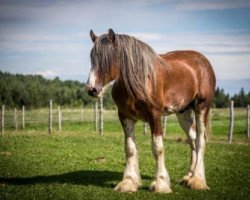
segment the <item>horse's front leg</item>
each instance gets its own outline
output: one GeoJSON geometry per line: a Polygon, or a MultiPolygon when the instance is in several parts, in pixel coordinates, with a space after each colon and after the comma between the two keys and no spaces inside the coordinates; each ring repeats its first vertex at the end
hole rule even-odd
{"type": "Polygon", "coordinates": [[[170,186],[170,180],[169,175],[166,169],[164,159],[164,150],[162,128],[161,122],[161,118],[159,116],[159,119],[156,119],[149,122],[150,123],[151,133],[152,138],[151,142],[153,154],[156,160],[156,170],[155,179],[151,184],[149,188],[151,192],[157,192],[168,193],[172,192],[170,186]]]}
{"type": "Polygon", "coordinates": [[[137,151],[135,141],[134,128],[135,130],[135,121],[132,119],[124,117],[123,115],[119,113],[119,118],[121,123],[124,130],[125,138],[125,148],[126,162],[126,166],[124,172],[123,179],[114,189],[115,191],[126,192],[133,192],[137,191],[137,190],[140,185],[140,180],[141,180],[139,172],[138,159],[137,151]]]}

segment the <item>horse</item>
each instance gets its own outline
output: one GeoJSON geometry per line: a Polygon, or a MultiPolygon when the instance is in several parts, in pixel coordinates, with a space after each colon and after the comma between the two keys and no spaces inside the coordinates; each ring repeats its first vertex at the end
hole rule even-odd
{"type": "Polygon", "coordinates": [[[200,53],[191,50],[175,51],[164,54],[157,54],[150,46],[134,37],[123,34],[117,34],[110,28],[107,33],[97,37],[91,29],[90,36],[94,45],[90,53],[91,63],[91,67],[86,85],[86,90],[90,96],[97,98],[103,95],[107,85],[113,82],[112,95],[114,101],[117,106],[119,119],[124,131],[126,165],[122,181],[115,186],[114,190],[121,192],[136,192],[141,185],[141,179],[139,171],[138,157],[135,140],[135,124],[139,119],[149,124],[151,132],[151,144],[153,155],[156,161],[156,168],[155,177],[148,189],[153,192],[168,193],[172,192],[171,188],[169,175],[165,165],[164,156],[163,133],[161,118],[164,115],[176,114],[181,127],[186,134],[191,150],[191,160],[189,169],[186,175],[182,179],[181,183],[192,189],[203,190],[210,189],[207,185],[205,175],[204,154],[206,141],[209,135],[209,122],[208,117],[215,89],[215,75],[211,65],[207,58],[200,53]]]}

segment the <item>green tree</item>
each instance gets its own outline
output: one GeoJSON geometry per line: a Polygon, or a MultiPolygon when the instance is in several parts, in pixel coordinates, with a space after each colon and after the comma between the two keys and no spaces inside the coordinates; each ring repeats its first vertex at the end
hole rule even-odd
{"type": "Polygon", "coordinates": [[[215,91],[214,97],[213,104],[215,108],[221,108],[228,107],[229,103],[229,98],[230,100],[229,94],[225,94],[224,89],[220,89],[218,86],[215,91]]]}
{"type": "Polygon", "coordinates": [[[246,107],[249,103],[250,105],[250,92],[248,92],[248,94],[245,93],[244,88],[241,88],[240,92],[239,93],[234,95],[232,99],[234,100],[235,107],[246,107]]]}

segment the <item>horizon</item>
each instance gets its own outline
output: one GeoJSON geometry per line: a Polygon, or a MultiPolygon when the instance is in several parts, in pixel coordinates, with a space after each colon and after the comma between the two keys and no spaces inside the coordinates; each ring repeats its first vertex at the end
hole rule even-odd
{"type": "Polygon", "coordinates": [[[58,77],[63,80],[70,79],[86,83],[90,67],[90,51],[93,45],[88,33],[92,28],[98,36],[107,32],[110,27],[118,34],[127,34],[135,37],[151,46],[158,53],[165,53],[170,51],[192,49],[200,52],[206,56],[213,66],[217,79],[217,86],[232,94],[237,93],[242,86],[246,92],[250,91],[250,20],[250,1],[244,0],[235,1],[231,0],[209,1],[187,0],[158,0],[116,1],[112,0],[102,1],[96,0],[92,1],[88,0],[84,1],[77,0],[73,1],[65,0],[60,1],[54,0],[24,0],[20,1],[16,0],[6,1],[0,1],[0,70],[12,73],[29,74],[39,74],[46,78],[58,77]]]}
{"type": "MultiPolygon", "coordinates": [[[[216,88],[223,89],[225,94],[227,94],[231,97],[232,97],[240,92],[243,87],[245,93],[246,93],[250,92],[250,90],[246,90],[245,88],[249,86],[250,82],[250,79],[241,79],[235,80],[231,79],[233,80],[217,80],[216,87],[216,88]],[[232,82],[241,82],[242,87],[237,87],[239,86],[233,87],[232,85],[236,85],[232,82]],[[230,90],[224,88],[228,88],[222,86],[229,85],[227,84],[231,85],[231,88],[230,90]],[[218,83],[220,84],[217,84],[218,83]]],[[[9,72],[0,70],[0,72],[4,73],[8,73],[12,75],[19,75],[30,76],[28,75],[37,76],[35,75],[41,76],[46,79],[49,80],[53,80],[57,78],[62,81],[77,81],[81,83],[85,84],[85,82],[80,80],[76,78],[77,79],[69,79],[65,78],[65,79],[62,78],[57,76],[53,77],[46,77],[40,74],[31,74],[13,73],[9,72]]],[[[112,83],[111,86],[112,88],[112,83]]]]}

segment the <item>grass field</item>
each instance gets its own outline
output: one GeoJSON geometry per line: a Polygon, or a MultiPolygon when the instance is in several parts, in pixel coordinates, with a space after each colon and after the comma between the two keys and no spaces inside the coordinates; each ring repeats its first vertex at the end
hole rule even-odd
{"type": "Polygon", "coordinates": [[[89,120],[92,116],[92,110],[85,111],[86,121],[81,119],[64,121],[63,131],[58,133],[55,129],[52,135],[48,135],[46,123],[37,123],[35,127],[30,123],[25,131],[12,131],[10,127],[0,139],[0,199],[99,199],[249,199],[250,169],[250,153],[249,142],[245,138],[245,114],[243,110],[236,110],[234,137],[234,142],[230,145],[226,143],[226,135],[228,131],[228,118],[226,110],[213,110],[212,115],[213,138],[207,145],[205,159],[207,180],[210,191],[194,191],[180,185],[179,181],[188,169],[190,149],[184,140],[184,135],[177,125],[176,117],[168,117],[167,135],[164,142],[165,148],[166,165],[169,171],[173,190],[173,194],[153,194],[148,191],[148,187],[153,179],[155,166],[150,146],[150,135],[143,135],[141,122],[136,127],[136,136],[139,154],[139,160],[143,186],[136,193],[128,194],[113,192],[112,189],[122,178],[125,161],[124,157],[123,146],[124,141],[122,132],[116,116],[116,111],[105,111],[104,137],[93,132],[93,122],[89,120]]]}
{"type": "Polygon", "coordinates": [[[206,155],[205,159],[207,175],[207,181],[211,189],[210,191],[194,191],[180,185],[178,182],[185,173],[188,167],[188,162],[189,150],[188,145],[184,142],[179,143],[174,140],[165,140],[166,162],[171,178],[173,194],[153,194],[148,191],[147,187],[153,179],[155,163],[151,155],[150,144],[150,137],[140,134],[136,137],[139,151],[141,172],[143,180],[143,186],[137,193],[131,194],[123,194],[111,191],[122,177],[122,173],[124,166],[123,143],[122,133],[108,133],[104,136],[99,136],[92,132],[83,134],[75,132],[69,133],[57,134],[49,136],[43,133],[35,134],[25,134],[15,135],[9,134],[1,138],[0,145],[0,199],[108,199],[180,199],[247,199],[249,193],[250,173],[249,162],[250,149],[248,145],[211,143],[207,145],[206,155]]]}

